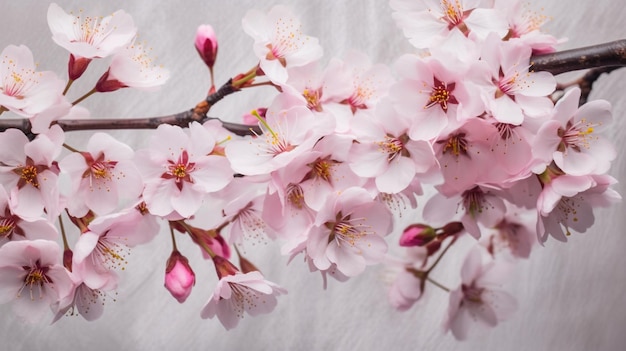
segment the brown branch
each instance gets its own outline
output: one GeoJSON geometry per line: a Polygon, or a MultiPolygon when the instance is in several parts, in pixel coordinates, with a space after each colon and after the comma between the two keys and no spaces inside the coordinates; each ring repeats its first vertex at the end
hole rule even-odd
{"type": "Polygon", "coordinates": [[[585,69],[612,66],[626,66],[626,39],[616,41],[587,47],[586,47],[535,56],[531,57],[531,66],[530,70],[539,71],[546,71],[555,75],[567,72],[585,69]]]}
{"type": "MultiPolygon", "coordinates": [[[[206,114],[213,105],[218,102],[226,96],[240,90],[232,85],[231,79],[216,92],[210,95],[193,109],[179,113],[165,116],[144,118],[116,119],[75,119],[59,120],[52,123],[58,125],[65,131],[98,130],[141,129],[155,129],[162,124],[168,124],[182,127],[186,127],[192,122],[197,122],[202,123],[211,119],[219,119],[214,117],[208,117],[206,114]]],[[[8,119],[0,121],[0,132],[4,131],[11,128],[19,129],[31,139],[36,137],[31,131],[31,125],[28,119],[8,119]]],[[[256,127],[222,121],[224,128],[238,135],[249,135],[254,133],[261,134],[260,128],[256,127]]]]}

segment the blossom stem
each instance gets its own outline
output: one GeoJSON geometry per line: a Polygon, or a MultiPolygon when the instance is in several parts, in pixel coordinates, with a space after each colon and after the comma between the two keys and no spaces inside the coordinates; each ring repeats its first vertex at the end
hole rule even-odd
{"type": "Polygon", "coordinates": [[[195,242],[212,258],[216,257],[217,256],[213,250],[209,247],[203,238],[199,237],[198,236],[193,230],[191,226],[190,226],[182,220],[175,222],[181,225],[181,226],[185,228],[185,229],[192,239],[195,242]]]}
{"type": "Polygon", "coordinates": [[[64,142],[62,146],[72,152],[74,152],[79,153],[80,151],[76,149],[65,143],[64,142]]]}
{"type": "Polygon", "coordinates": [[[249,71],[241,78],[232,82],[232,86],[237,89],[241,88],[244,84],[254,79],[257,75],[257,67],[255,67],[249,71]]]}
{"type": "Polygon", "coordinates": [[[426,280],[433,284],[434,285],[447,292],[450,292],[450,289],[446,287],[440,283],[434,280],[428,276],[426,276],[426,280]]]}
{"type": "Polygon", "coordinates": [[[68,79],[68,81],[66,85],[62,94],[65,95],[66,95],[74,81],[73,79],[68,79]]]}
{"type": "Polygon", "coordinates": [[[61,215],[60,214],[58,218],[59,220],[59,225],[62,238],[65,251],[70,249],[68,243],[66,236],[66,235],[63,222],[61,215]]]}
{"type": "Polygon", "coordinates": [[[97,92],[96,88],[94,88],[88,92],[73,102],[72,103],[73,106],[76,105],[84,100],[90,96],[97,92]]]}
{"type": "Polygon", "coordinates": [[[435,268],[442,258],[446,253],[455,241],[457,240],[458,236],[455,235],[452,239],[448,244],[437,258],[436,260],[426,272],[426,276],[435,268]]]}
{"type": "Polygon", "coordinates": [[[8,111],[8,109],[3,106],[0,106],[0,115],[6,111],[8,111]]]}
{"type": "Polygon", "coordinates": [[[178,251],[177,248],[175,237],[174,231],[171,225],[170,226],[170,231],[172,242],[173,247],[173,251],[178,251]]]}

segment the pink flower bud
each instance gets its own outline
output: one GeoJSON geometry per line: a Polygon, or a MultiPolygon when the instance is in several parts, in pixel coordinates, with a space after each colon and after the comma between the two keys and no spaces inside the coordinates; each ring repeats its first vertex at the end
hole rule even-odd
{"type": "Polygon", "coordinates": [[[195,40],[195,46],[199,54],[208,67],[211,69],[213,68],[216,58],[218,50],[218,44],[217,39],[215,33],[213,29],[210,25],[200,25],[197,30],[195,40]]]}
{"type": "Polygon", "coordinates": [[[179,251],[174,250],[169,258],[167,262],[165,278],[165,286],[172,295],[173,297],[177,299],[179,303],[183,303],[191,293],[192,286],[195,284],[195,275],[188,262],[187,258],[182,255],[179,251]]]}
{"type": "Polygon", "coordinates": [[[433,240],[436,236],[435,229],[427,225],[421,224],[413,224],[405,228],[399,241],[399,245],[407,247],[414,246],[423,246],[433,240]]]}

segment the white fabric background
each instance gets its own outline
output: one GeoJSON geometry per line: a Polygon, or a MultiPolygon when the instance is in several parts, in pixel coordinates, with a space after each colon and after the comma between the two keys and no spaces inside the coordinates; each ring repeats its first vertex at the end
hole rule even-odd
{"type": "MultiPolygon", "coordinates": [[[[346,283],[332,282],[325,292],[318,274],[311,274],[297,258],[289,267],[275,245],[270,244],[250,256],[268,278],[286,287],[290,294],[280,297],[275,313],[254,318],[245,318],[235,330],[226,332],[218,320],[200,320],[199,312],[213,290],[216,280],[211,262],[202,261],[197,250],[180,238],[181,249],[190,259],[197,275],[197,283],[191,296],[184,305],[179,305],[163,287],[163,271],[170,248],[169,235],[165,232],[148,245],[134,249],[115,302],[108,299],[103,318],[89,324],[80,317],[66,318],[54,325],[23,325],[15,321],[8,306],[0,306],[0,339],[4,350],[51,350],[88,348],[94,350],[185,350],[201,349],[222,350],[475,350],[618,350],[626,348],[626,245],[624,205],[598,212],[596,225],[585,235],[573,235],[567,245],[551,241],[543,248],[536,248],[528,262],[522,262],[509,289],[518,298],[520,309],[512,318],[487,334],[459,344],[451,335],[441,335],[440,326],[447,304],[447,296],[433,288],[429,300],[404,313],[393,311],[386,301],[384,270],[374,268],[346,283]]],[[[84,102],[94,117],[133,117],[162,115],[187,110],[203,98],[208,87],[206,69],[196,55],[193,42],[196,27],[203,23],[213,24],[220,42],[216,71],[218,85],[237,73],[247,71],[255,62],[251,49],[252,40],[241,30],[240,21],[247,10],[254,7],[266,10],[279,1],[242,1],[192,0],[182,2],[130,1],[87,2],[64,0],[58,2],[66,11],[84,9],[87,14],[107,15],[122,7],[133,16],[142,38],[148,42],[156,59],[172,72],[171,80],[157,94],[126,90],[92,97],[84,102]]],[[[368,53],[374,62],[392,63],[396,56],[412,50],[391,19],[387,1],[298,1],[288,2],[301,17],[305,33],[319,37],[327,60],[353,47],[368,53]]],[[[623,23],[626,13],[622,0],[572,1],[550,0],[533,4],[554,18],[546,27],[552,34],[570,38],[563,48],[583,46],[626,37],[623,23]]],[[[31,48],[41,70],[53,70],[63,77],[66,73],[67,53],[51,41],[46,21],[47,2],[31,0],[18,2],[3,0],[0,13],[0,48],[12,44],[25,44],[31,48]]],[[[614,106],[616,123],[610,134],[621,152],[626,131],[625,69],[601,78],[591,97],[608,99],[614,106]]],[[[243,92],[230,97],[215,107],[211,114],[233,120],[249,109],[269,103],[263,97],[272,92],[267,88],[258,92],[243,92]]],[[[71,90],[73,97],[91,88],[106,66],[94,64],[71,90]]],[[[626,159],[620,153],[610,173],[620,180],[626,181],[626,159]]],[[[134,145],[141,145],[147,133],[120,132],[115,135],[134,145]]],[[[72,133],[69,143],[80,148],[90,133],[72,133]]],[[[456,280],[441,267],[441,280],[452,287],[456,280]]],[[[454,264],[462,258],[458,255],[447,260],[454,264]]],[[[615,188],[624,195],[624,184],[615,188]]]]}

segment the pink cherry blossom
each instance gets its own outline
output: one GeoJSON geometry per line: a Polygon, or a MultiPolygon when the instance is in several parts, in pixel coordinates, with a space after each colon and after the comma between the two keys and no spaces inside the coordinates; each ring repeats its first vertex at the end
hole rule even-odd
{"type": "Polygon", "coordinates": [[[67,296],[72,288],[72,282],[66,270],[59,262],[61,256],[59,247],[55,242],[46,240],[23,240],[9,242],[0,247],[0,275],[3,281],[0,287],[0,304],[12,302],[14,313],[20,318],[30,323],[39,322],[51,306],[67,296]]]}
{"type": "Polygon", "coordinates": [[[525,223],[524,218],[518,217],[517,218],[512,215],[508,215],[490,231],[494,233],[483,242],[492,255],[498,255],[505,250],[511,257],[528,259],[530,255],[533,246],[537,241],[536,236],[525,223]]]}
{"type": "Polygon", "coordinates": [[[170,74],[168,70],[159,65],[155,65],[145,48],[145,44],[133,41],[113,56],[109,69],[101,76],[95,87],[96,91],[101,92],[108,92],[117,90],[121,88],[128,87],[144,90],[152,91],[157,89],[169,79],[170,74]]]}
{"type": "Polygon", "coordinates": [[[90,287],[95,288],[102,286],[103,282],[109,280],[113,270],[125,268],[130,250],[134,246],[148,242],[154,238],[160,229],[154,217],[146,213],[139,206],[128,208],[120,212],[98,217],[89,223],[88,230],[81,234],[74,247],[73,261],[77,264],[84,264],[85,273],[82,280],[90,287]]]}
{"type": "Polygon", "coordinates": [[[550,17],[536,10],[531,9],[529,4],[520,0],[499,0],[495,2],[494,7],[502,12],[508,20],[509,26],[509,31],[506,37],[510,41],[518,41],[532,48],[534,54],[549,53],[555,51],[555,46],[563,41],[547,33],[541,32],[541,26],[547,22],[550,17]]]}
{"type": "Polygon", "coordinates": [[[484,8],[479,0],[393,0],[389,3],[394,11],[393,18],[409,40],[416,48],[428,48],[434,46],[454,31],[459,31],[467,36],[483,39],[491,32],[497,33],[500,38],[505,36],[508,29],[507,23],[500,11],[490,8],[484,8]]]}
{"type": "Polygon", "coordinates": [[[444,324],[445,331],[451,331],[455,338],[459,340],[465,340],[472,330],[483,329],[490,327],[494,327],[500,322],[508,319],[517,308],[517,303],[511,295],[500,288],[509,270],[507,263],[494,261],[483,264],[480,249],[473,249],[468,255],[464,262],[461,272],[462,284],[456,289],[450,292],[450,304],[444,324]]]}
{"type": "Polygon", "coordinates": [[[548,72],[529,72],[531,49],[518,43],[502,42],[496,35],[490,35],[485,42],[480,61],[487,64],[483,66],[488,70],[488,76],[483,79],[490,84],[484,92],[485,103],[495,119],[501,122],[516,125],[522,124],[524,116],[535,117],[546,116],[551,112],[553,105],[548,95],[552,93],[556,86],[556,81],[553,75],[548,72]]]}
{"type": "Polygon", "coordinates": [[[310,151],[321,136],[331,132],[334,126],[329,118],[316,118],[309,109],[303,106],[297,106],[284,110],[277,111],[272,108],[268,110],[265,121],[259,124],[263,134],[253,138],[250,137],[231,141],[226,145],[225,151],[234,171],[246,175],[253,175],[268,174],[287,165],[295,159],[310,151]]]}
{"type": "Polygon", "coordinates": [[[88,321],[94,321],[102,316],[107,297],[107,293],[117,288],[118,278],[113,272],[103,275],[99,281],[90,280],[90,271],[84,261],[80,265],[73,261],[72,270],[69,274],[74,284],[71,293],[64,299],[59,301],[56,307],[56,313],[52,323],[54,323],[60,319],[65,315],[79,315],[88,321]]]}
{"type": "Polygon", "coordinates": [[[62,94],[64,83],[57,77],[55,73],[47,71],[36,71],[36,66],[30,49],[23,45],[20,46],[10,45],[5,47],[0,55],[0,111],[3,108],[25,117],[29,117],[42,112],[54,105],[60,99],[62,99],[62,94]]]}
{"type": "Polygon", "coordinates": [[[473,65],[449,58],[421,58],[415,55],[407,55],[399,58],[396,64],[396,70],[402,79],[390,88],[390,95],[393,99],[396,110],[401,114],[409,118],[411,125],[408,135],[412,140],[430,140],[441,134],[444,128],[453,129],[462,121],[475,117],[484,112],[484,106],[478,94],[479,90],[475,89],[466,77],[473,65]]]}
{"type": "Polygon", "coordinates": [[[536,230],[539,241],[543,244],[550,235],[557,240],[565,242],[573,229],[575,232],[584,233],[595,221],[593,207],[604,207],[621,200],[620,195],[608,187],[617,181],[608,175],[596,175],[572,176],[567,174],[554,177],[548,181],[542,181],[543,189],[537,200],[538,221],[536,230]]]}
{"type": "Polygon", "coordinates": [[[72,192],[69,196],[68,207],[69,213],[77,217],[83,217],[89,209],[99,215],[105,215],[117,208],[121,199],[136,200],[143,190],[143,183],[139,172],[133,161],[134,152],[130,147],[116,140],[108,134],[96,133],[89,139],[86,152],[73,153],[63,159],[59,164],[61,171],[67,173],[72,181],[72,192]]]}
{"type": "Polygon", "coordinates": [[[535,145],[535,155],[548,163],[552,160],[566,174],[575,175],[602,174],[609,170],[611,162],[617,155],[615,148],[602,134],[610,126],[612,119],[610,105],[607,101],[599,100],[588,102],[579,108],[578,103],[581,92],[579,88],[574,88],[566,93],[555,106],[552,120],[544,124],[538,132],[537,141],[535,145]]]}
{"type": "Polygon", "coordinates": [[[339,271],[347,276],[352,277],[362,273],[366,266],[381,262],[387,250],[387,244],[383,237],[391,232],[392,226],[391,214],[383,204],[373,201],[369,193],[363,189],[354,187],[344,191],[318,212],[315,224],[310,230],[305,253],[312,259],[315,266],[321,270],[328,269],[334,263],[339,271]]]}
{"type": "Polygon", "coordinates": [[[221,323],[227,330],[232,329],[237,326],[239,320],[243,318],[245,313],[254,316],[271,312],[275,307],[277,302],[276,297],[282,294],[287,294],[286,290],[271,282],[265,279],[261,273],[257,271],[246,273],[239,273],[223,276],[219,281],[212,296],[201,312],[201,317],[205,319],[217,316],[221,323]]]}
{"type": "Polygon", "coordinates": [[[200,208],[207,194],[224,188],[232,179],[232,172],[228,160],[223,156],[212,154],[217,147],[215,135],[208,129],[197,123],[191,123],[187,134],[182,128],[168,125],[160,125],[151,138],[149,148],[138,151],[135,158],[137,163],[145,178],[145,186],[143,197],[151,213],[158,216],[190,217],[200,208]]]}
{"type": "Polygon", "coordinates": [[[28,217],[24,218],[16,214],[14,209],[17,205],[14,197],[9,195],[3,187],[0,187],[0,246],[8,241],[19,240],[33,240],[37,239],[54,240],[57,238],[58,234],[56,229],[52,223],[46,219],[38,217],[28,217]]]}
{"type": "Polygon", "coordinates": [[[16,129],[9,129],[4,132],[0,133],[0,145],[5,146],[0,149],[0,182],[9,189],[17,204],[13,210],[21,216],[32,217],[38,217],[43,213],[44,207],[49,218],[55,218],[61,211],[59,193],[57,182],[59,170],[55,158],[60,154],[64,140],[64,134],[60,127],[54,125],[47,133],[38,135],[34,140],[29,142],[28,138],[20,131],[16,129]]]}
{"type": "Polygon", "coordinates": [[[112,15],[104,17],[98,16],[85,16],[81,11],[79,15],[67,14],[57,4],[51,3],[48,9],[47,17],[53,40],[68,51],[74,56],[89,59],[107,57],[130,43],[136,34],[136,28],[131,16],[121,10],[116,11],[112,15]]]}
{"type": "Polygon", "coordinates": [[[317,38],[311,37],[302,33],[300,21],[288,8],[279,5],[274,7],[266,14],[258,10],[249,10],[242,21],[244,31],[255,40],[253,49],[260,62],[260,67],[268,78],[276,84],[283,84],[288,79],[287,68],[292,67],[303,66],[320,58],[323,52],[317,38]]]}
{"type": "Polygon", "coordinates": [[[418,173],[424,173],[438,166],[431,144],[425,141],[410,139],[407,134],[410,126],[408,120],[399,117],[390,105],[381,103],[377,107],[373,121],[363,116],[359,119],[359,123],[352,128],[359,142],[352,145],[349,158],[349,163],[351,170],[361,177],[374,177],[377,189],[381,192],[392,194],[400,192],[409,186],[418,173]]]}

